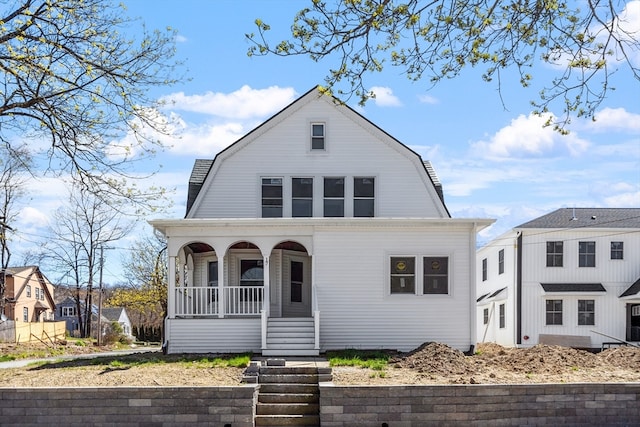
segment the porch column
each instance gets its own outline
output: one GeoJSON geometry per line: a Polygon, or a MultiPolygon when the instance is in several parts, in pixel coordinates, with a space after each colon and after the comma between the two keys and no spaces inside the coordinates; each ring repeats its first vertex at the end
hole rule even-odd
{"type": "Polygon", "coordinates": [[[270,314],[270,271],[269,256],[263,256],[264,273],[263,276],[264,294],[263,307],[263,311],[264,309],[268,318],[270,314]]]}
{"type": "Polygon", "coordinates": [[[176,270],[175,272],[176,264],[176,256],[169,256],[168,259],[169,263],[168,268],[168,287],[167,310],[167,318],[175,318],[175,298],[176,294],[175,289],[176,289],[175,284],[176,270]]]}
{"type": "Polygon", "coordinates": [[[224,275],[225,265],[227,257],[224,255],[220,255],[216,252],[218,264],[218,297],[216,302],[218,306],[218,317],[223,319],[226,311],[226,307],[225,300],[226,302],[225,293],[226,295],[225,289],[227,285],[224,280],[224,275]]]}

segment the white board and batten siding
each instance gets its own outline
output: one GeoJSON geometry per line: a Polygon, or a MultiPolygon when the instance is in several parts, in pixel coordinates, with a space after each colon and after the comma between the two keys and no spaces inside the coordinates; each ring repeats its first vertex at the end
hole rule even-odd
{"type": "MultiPolygon", "coordinates": [[[[447,216],[418,156],[358,116],[343,108],[338,108],[329,100],[313,98],[316,102],[302,102],[272,119],[275,123],[268,122],[220,154],[222,161],[216,161],[189,215],[193,218],[256,218],[261,216],[261,177],[283,178],[283,200],[291,200],[291,177],[314,177],[314,217],[322,217],[323,177],[345,177],[345,217],[353,217],[353,177],[375,177],[376,217],[407,217],[440,218],[447,216]],[[314,122],[323,122],[326,126],[325,150],[314,152],[309,149],[310,125],[314,122]]],[[[291,206],[285,202],[283,217],[291,217],[291,206]]]]}
{"type": "Polygon", "coordinates": [[[632,233],[625,233],[618,229],[592,229],[578,230],[527,230],[523,238],[523,270],[522,297],[526,304],[523,310],[522,325],[522,334],[531,338],[523,342],[523,346],[537,345],[539,334],[558,334],[590,337],[592,347],[597,348],[611,339],[591,331],[596,331],[624,340],[626,333],[626,301],[618,297],[640,277],[640,265],[637,261],[637,254],[640,254],[640,239],[632,233]],[[601,283],[607,292],[580,293],[576,292],[560,293],[544,293],[540,283],[601,283]],[[595,267],[578,267],[578,246],[580,241],[594,241],[596,245],[596,254],[595,267]],[[563,268],[546,267],[546,241],[563,241],[563,268]],[[546,325],[546,310],[545,303],[546,299],[563,299],[563,325],[546,325]],[[595,306],[595,325],[578,325],[578,317],[577,308],[579,299],[593,299],[595,306]],[[624,260],[610,260],[610,241],[624,241],[624,260]]]}
{"type": "Polygon", "coordinates": [[[507,232],[477,251],[475,272],[476,280],[476,299],[485,296],[477,304],[477,313],[476,321],[478,342],[491,342],[506,346],[514,346],[516,333],[515,326],[516,310],[515,297],[517,245],[515,232],[507,232]],[[501,304],[505,304],[505,322],[504,327],[500,327],[499,310],[501,304]],[[504,273],[499,273],[499,253],[502,249],[504,253],[504,273]],[[483,280],[483,259],[487,259],[487,279],[483,280]],[[484,322],[484,309],[488,310],[489,317],[487,325],[484,322]]]}

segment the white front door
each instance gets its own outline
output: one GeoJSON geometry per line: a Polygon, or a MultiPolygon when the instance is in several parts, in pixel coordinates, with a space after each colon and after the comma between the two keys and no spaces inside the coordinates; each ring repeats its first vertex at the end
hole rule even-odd
{"type": "Polygon", "coordinates": [[[311,317],[311,307],[310,258],[306,256],[298,256],[288,254],[284,256],[283,269],[282,306],[282,317],[311,317]]]}

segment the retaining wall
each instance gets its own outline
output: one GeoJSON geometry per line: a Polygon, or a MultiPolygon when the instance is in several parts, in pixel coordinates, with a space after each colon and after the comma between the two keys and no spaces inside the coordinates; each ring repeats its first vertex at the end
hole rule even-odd
{"type": "MultiPolygon", "coordinates": [[[[331,383],[320,383],[320,406],[322,427],[350,426],[394,427],[453,426],[574,425],[613,425],[640,426],[640,383],[508,385],[367,386],[336,386],[331,383]]],[[[0,426],[37,426],[48,425],[71,426],[142,426],[146,427],[204,425],[220,427],[253,427],[254,408],[257,396],[257,384],[236,387],[124,387],[102,388],[0,388],[0,426]]]]}
{"type": "Polygon", "coordinates": [[[640,383],[574,384],[496,385],[380,386],[353,386],[337,387],[325,382],[320,388],[321,427],[360,426],[414,427],[449,425],[480,426],[559,425],[640,426],[640,383]]]}
{"type": "Polygon", "coordinates": [[[16,389],[0,388],[0,426],[42,426],[46,425],[61,426],[144,426],[149,427],[178,425],[182,426],[197,425],[244,427],[253,427],[254,405],[257,394],[257,388],[254,384],[237,387],[155,387],[135,388],[125,387],[103,388],[20,388],[16,389]]]}

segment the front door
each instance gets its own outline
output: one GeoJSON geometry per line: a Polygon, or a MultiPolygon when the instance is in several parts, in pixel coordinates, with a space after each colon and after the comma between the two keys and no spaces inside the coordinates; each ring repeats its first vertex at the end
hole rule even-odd
{"type": "Polygon", "coordinates": [[[311,311],[310,259],[306,256],[285,255],[282,295],[282,317],[311,317],[311,311]]]}

